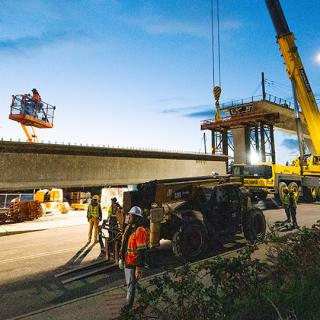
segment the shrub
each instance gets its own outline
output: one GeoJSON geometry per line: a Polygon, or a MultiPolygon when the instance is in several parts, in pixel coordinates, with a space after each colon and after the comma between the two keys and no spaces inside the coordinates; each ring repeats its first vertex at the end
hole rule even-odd
{"type": "Polygon", "coordinates": [[[153,318],[173,320],[224,319],[240,320],[261,319],[318,319],[320,314],[320,291],[318,287],[320,283],[320,225],[314,225],[311,229],[304,228],[289,236],[281,237],[274,231],[269,234],[265,242],[267,246],[267,257],[264,262],[251,257],[257,246],[249,245],[240,251],[236,257],[219,257],[194,264],[187,264],[176,270],[165,273],[150,280],[142,286],[138,287],[138,307],[124,317],[126,319],[142,319],[153,318]]]}

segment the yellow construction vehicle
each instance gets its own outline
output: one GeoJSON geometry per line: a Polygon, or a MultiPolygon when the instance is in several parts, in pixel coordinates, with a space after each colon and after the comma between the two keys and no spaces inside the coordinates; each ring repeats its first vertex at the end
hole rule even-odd
{"type": "Polygon", "coordinates": [[[295,110],[295,116],[299,145],[300,157],[294,161],[291,165],[285,166],[269,163],[263,163],[255,165],[246,165],[240,164],[234,166],[234,174],[242,176],[244,180],[244,185],[249,187],[254,194],[261,198],[266,197],[267,193],[275,193],[277,197],[281,200],[283,199],[283,191],[285,187],[294,189],[297,195],[302,195],[305,201],[310,202],[315,201],[320,195],[320,186],[319,182],[320,174],[320,113],[313,93],[301,60],[295,41],[295,36],[290,30],[282,9],[279,0],[265,0],[277,34],[277,41],[286,66],[287,73],[292,85],[295,110]],[[299,112],[299,104],[311,138],[312,145],[309,147],[314,154],[305,154],[305,145],[301,126],[301,122],[299,112]]]}
{"type": "Polygon", "coordinates": [[[77,210],[87,210],[89,204],[91,199],[91,193],[89,192],[70,192],[69,197],[70,197],[71,207],[72,209],[77,210]]]}
{"type": "Polygon", "coordinates": [[[43,210],[43,213],[49,213],[54,212],[67,213],[69,210],[69,205],[68,203],[63,201],[63,190],[61,189],[54,188],[50,190],[46,189],[42,189],[37,191],[34,196],[34,201],[38,201],[41,205],[43,210]]]}

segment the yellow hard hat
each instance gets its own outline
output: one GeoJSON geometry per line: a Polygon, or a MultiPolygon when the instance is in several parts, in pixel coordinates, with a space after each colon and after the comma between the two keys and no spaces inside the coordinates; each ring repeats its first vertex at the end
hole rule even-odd
{"type": "Polygon", "coordinates": [[[99,196],[97,195],[95,195],[91,198],[94,200],[100,201],[99,200],[99,196]]]}

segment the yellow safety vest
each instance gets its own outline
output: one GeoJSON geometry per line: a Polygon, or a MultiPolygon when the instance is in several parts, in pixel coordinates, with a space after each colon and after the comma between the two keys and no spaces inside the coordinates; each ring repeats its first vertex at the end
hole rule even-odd
{"type": "Polygon", "coordinates": [[[283,205],[288,206],[289,204],[289,196],[290,198],[289,194],[285,194],[283,198],[283,205]]]}
{"type": "Polygon", "coordinates": [[[88,218],[92,218],[91,217],[95,218],[99,218],[99,204],[98,204],[95,206],[94,206],[90,204],[88,207],[88,218]]]}

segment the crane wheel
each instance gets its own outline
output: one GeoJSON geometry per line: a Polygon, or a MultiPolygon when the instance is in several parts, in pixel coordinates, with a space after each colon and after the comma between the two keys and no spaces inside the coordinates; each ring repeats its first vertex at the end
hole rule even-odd
{"type": "Polygon", "coordinates": [[[317,189],[317,199],[319,202],[320,198],[320,186],[319,186],[315,189],[317,189]]]}
{"type": "Polygon", "coordinates": [[[288,189],[294,192],[296,200],[298,201],[299,197],[299,187],[297,183],[295,182],[291,182],[290,184],[289,182],[288,189]]]}
{"type": "Polygon", "coordinates": [[[266,231],[266,222],[265,217],[261,209],[257,208],[253,208],[247,212],[245,218],[243,229],[245,237],[248,241],[254,242],[257,241],[261,241],[264,239],[266,231]]]}
{"type": "Polygon", "coordinates": [[[303,187],[303,198],[305,202],[310,203],[315,202],[317,197],[317,192],[316,187],[303,187]]]}
{"type": "Polygon", "coordinates": [[[208,238],[206,229],[202,223],[198,221],[191,221],[193,222],[188,222],[181,226],[178,231],[174,235],[172,241],[172,246],[173,252],[177,257],[182,258],[188,260],[192,260],[200,257],[207,251],[208,245],[208,238]]]}
{"type": "Polygon", "coordinates": [[[284,182],[280,182],[278,186],[277,200],[282,204],[284,196],[284,189],[288,188],[286,183],[284,182]]]}

